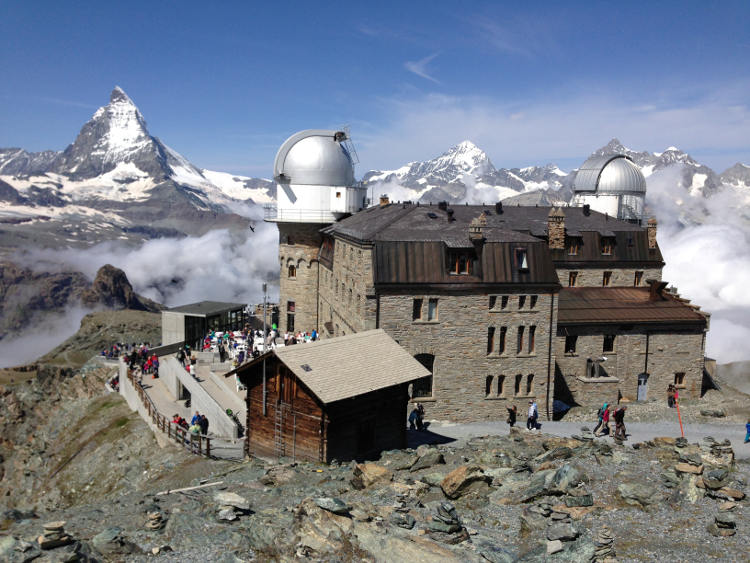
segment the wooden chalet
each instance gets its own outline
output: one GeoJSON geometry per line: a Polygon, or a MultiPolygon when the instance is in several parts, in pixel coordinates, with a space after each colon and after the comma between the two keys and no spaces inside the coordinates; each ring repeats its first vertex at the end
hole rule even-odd
{"type": "Polygon", "coordinates": [[[334,459],[343,460],[375,458],[382,450],[406,447],[406,424],[409,382],[431,375],[429,371],[411,356],[381,329],[310,343],[277,348],[227,374],[236,374],[247,388],[247,427],[245,449],[247,454],[263,457],[287,457],[327,463],[334,459]],[[266,382],[264,395],[264,364],[266,382]]]}

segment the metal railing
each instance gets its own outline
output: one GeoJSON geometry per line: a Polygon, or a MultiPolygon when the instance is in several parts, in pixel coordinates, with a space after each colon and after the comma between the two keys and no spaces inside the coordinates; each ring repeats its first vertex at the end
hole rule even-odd
{"type": "Polygon", "coordinates": [[[142,385],[133,374],[132,370],[128,369],[127,376],[137,393],[154,425],[171,439],[185,448],[193,454],[211,457],[211,437],[199,434],[194,434],[174,424],[165,416],[159,412],[152,400],[148,395],[142,385]]]}
{"type": "Polygon", "coordinates": [[[290,221],[320,223],[331,223],[336,221],[337,217],[345,215],[345,211],[317,210],[313,209],[307,210],[295,210],[281,209],[275,204],[264,204],[264,219],[271,221],[290,221]]]}

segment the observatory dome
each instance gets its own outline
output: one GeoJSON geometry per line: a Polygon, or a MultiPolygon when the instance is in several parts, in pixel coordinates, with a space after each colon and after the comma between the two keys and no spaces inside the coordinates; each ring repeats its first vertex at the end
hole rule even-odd
{"type": "Polygon", "coordinates": [[[605,194],[646,194],[646,180],[639,167],[626,155],[609,155],[607,156],[589,158],[581,167],[577,173],[574,183],[574,192],[605,194]]]}
{"type": "Polygon", "coordinates": [[[276,156],[274,164],[274,177],[278,182],[299,185],[340,186],[352,186],[354,182],[354,169],[351,155],[343,143],[348,138],[344,132],[329,130],[305,130],[291,136],[281,146],[276,156]]]}

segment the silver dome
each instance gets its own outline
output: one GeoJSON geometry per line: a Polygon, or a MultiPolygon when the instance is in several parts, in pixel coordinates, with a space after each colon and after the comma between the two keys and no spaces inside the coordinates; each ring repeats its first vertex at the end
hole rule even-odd
{"type": "Polygon", "coordinates": [[[305,130],[291,136],[281,146],[276,156],[274,164],[274,177],[278,182],[300,185],[349,186],[354,185],[354,170],[351,155],[342,144],[347,138],[344,132],[329,130],[305,130]]]}
{"type": "Polygon", "coordinates": [[[574,183],[574,192],[595,192],[601,194],[646,193],[646,180],[639,167],[628,156],[619,154],[600,157],[593,157],[588,159],[577,172],[574,183]]]}

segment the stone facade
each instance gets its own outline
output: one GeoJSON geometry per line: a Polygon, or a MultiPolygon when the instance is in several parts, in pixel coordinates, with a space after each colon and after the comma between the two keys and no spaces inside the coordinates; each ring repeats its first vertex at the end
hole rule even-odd
{"type": "Polygon", "coordinates": [[[609,286],[616,287],[644,287],[648,286],[647,279],[661,280],[662,274],[662,268],[646,268],[642,269],[628,268],[580,268],[561,266],[557,266],[557,272],[560,283],[563,287],[570,287],[570,272],[576,272],[576,276],[575,287],[603,287],[604,272],[611,272],[609,286]],[[636,276],[636,272],[641,272],[639,284],[635,284],[636,276]]]}
{"type": "Polygon", "coordinates": [[[550,333],[556,334],[556,310],[552,302],[554,294],[507,294],[503,295],[452,293],[380,295],[379,325],[411,354],[418,357],[434,356],[432,395],[415,399],[426,403],[430,418],[466,421],[504,418],[507,414],[505,407],[517,404],[521,419],[529,399],[537,399],[542,417],[546,400],[548,372],[554,365],[554,352],[549,349],[550,333]],[[415,319],[414,299],[421,299],[421,319],[415,319]],[[435,319],[429,320],[430,300],[437,300],[435,319]],[[488,354],[489,328],[494,328],[493,349],[488,354]],[[505,328],[505,346],[501,353],[502,328],[505,328]],[[533,331],[533,346],[530,350],[530,336],[533,331]],[[519,340],[522,340],[522,350],[518,350],[519,340]],[[524,335],[518,339],[522,326],[524,335]]]}
{"type": "Polygon", "coordinates": [[[555,379],[554,397],[570,404],[571,398],[578,404],[594,404],[604,402],[616,403],[620,397],[632,402],[638,399],[638,375],[644,372],[649,374],[646,390],[646,399],[663,396],[666,401],[666,389],[669,384],[681,381],[678,385],[683,397],[694,399],[700,397],[703,377],[704,332],[682,332],[678,331],[648,332],[646,328],[625,330],[614,327],[610,331],[600,330],[589,330],[577,335],[575,352],[566,352],[566,336],[560,334],[555,340],[555,355],[558,373],[555,379]],[[588,360],[598,360],[604,357],[599,375],[592,377],[588,360]],[[605,351],[604,342],[605,334],[614,335],[614,349],[605,351]]]}
{"type": "Polygon", "coordinates": [[[311,331],[316,328],[319,332],[317,303],[319,262],[318,258],[322,237],[318,230],[324,225],[297,223],[279,223],[279,252],[280,274],[279,329],[282,333],[289,330],[288,319],[294,318],[294,330],[311,331]],[[290,312],[291,302],[294,310],[290,312]]]}
{"type": "Polygon", "coordinates": [[[649,249],[653,249],[657,248],[657,237],[656,239],[657,231],[657,223],[656,219],[652,217],[648,220],[647,224],[647,228],[648,244],[649,249]]]}
{"type": "Polygon", "coordinates": [[[552,208],[548,217],[548,243],[550,249],[564,249],[566,241],[565,236],[565,232],[564,213],[562,209],[552,208]]]}

